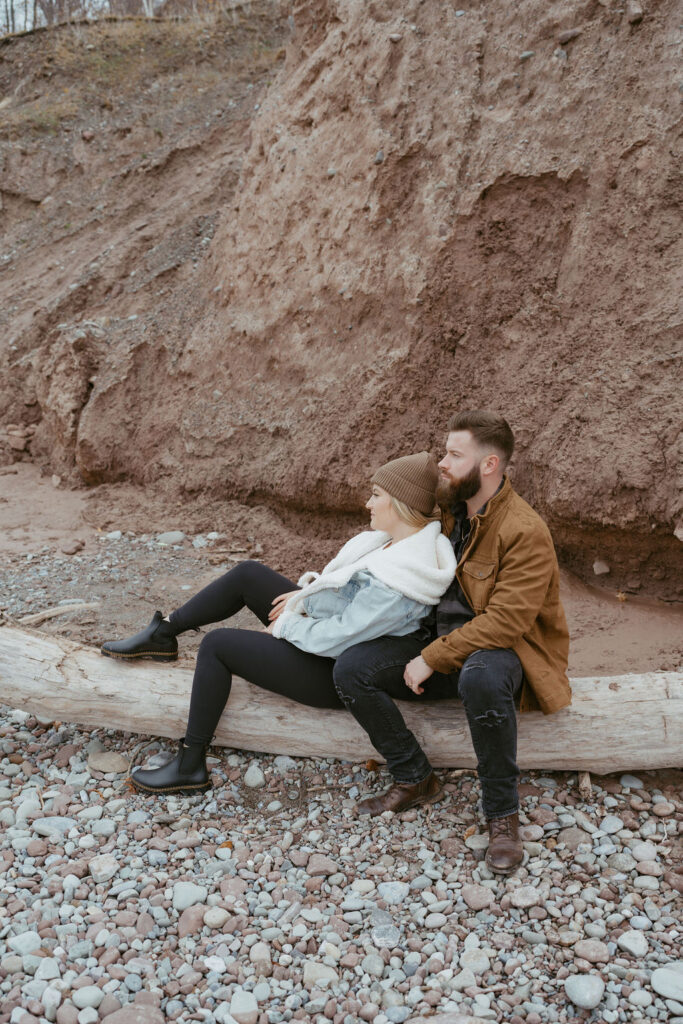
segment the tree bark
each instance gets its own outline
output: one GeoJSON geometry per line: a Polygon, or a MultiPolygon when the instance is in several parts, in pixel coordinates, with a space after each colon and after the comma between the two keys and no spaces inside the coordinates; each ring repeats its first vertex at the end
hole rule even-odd
{"type": "MultiPolygon", "coordinates": [[[[0,692],[3,703],[46,717],[91,728],[100,727],[175,738],[184,733],[192,678],[191,660],[171,664],[131,663],[102,657],[97,650],[32,630],[0,627],[0,692]]],[[[655,672],[608,677],[590,677],[572,680],[573,704],[549,717],[537,712],[519,714],[518,762],[521,768],[591,771],[600,774],[619,771],[683,766],[683,672],[655,672]]],[[[215,745],[299,756],[338,758],[356,762],[379,757],[364,732],[347,711],[310,709],[235,678],[231,697],[217,729],[215,745]]],[[[400,705],[408,726],[414,731],[434,767],[472,767],[476,765],[463,707],[456,700],[400,705]]]]}

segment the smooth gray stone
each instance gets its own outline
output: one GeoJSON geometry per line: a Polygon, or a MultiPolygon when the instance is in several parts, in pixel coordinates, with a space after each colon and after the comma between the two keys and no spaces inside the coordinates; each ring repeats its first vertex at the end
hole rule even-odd
{"type": "Polygon", "coordinates": [[[601,978],[594,974],[576,974],[567,978],[564,983],[566,995],[574,1005],[582,1009],[593,1009],[599,1005],[605,990],[605,984],[601,978]]]}
{"type": "Polygon", "coordinates": [[[78,824],[74,818],[63,816],[49,816],[37,819],[32,823],[31,827],[33,831],[42,836],[48,837],[54,834],[65,835],[78,824]]]}

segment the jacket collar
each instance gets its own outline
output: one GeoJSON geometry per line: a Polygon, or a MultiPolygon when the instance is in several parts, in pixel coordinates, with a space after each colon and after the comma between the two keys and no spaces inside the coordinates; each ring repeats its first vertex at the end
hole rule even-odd
{"type": "Polygon", "coordinates": [[[512,487],[508,477],[504,473],[502,484],[499,488],[485,504],[482,511],[478,510],[472,518],[477,517],[482,519],[493,518],[497,512],[506,505],[510,498],[512,493],[512,487]]]}

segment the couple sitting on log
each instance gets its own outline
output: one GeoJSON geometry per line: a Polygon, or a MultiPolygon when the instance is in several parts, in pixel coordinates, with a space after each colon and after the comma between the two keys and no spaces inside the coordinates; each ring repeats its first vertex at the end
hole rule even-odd
{"type": "Polygon", "coordinates": [[[568,632],[559,594],[559,569],[549,530],[537,513],[515,493],[504,471],[515,446],[512,430],[502,417],[480,410],[456,415],[449,426],[445,456],[438,463],[425,452],[399,457],[376,470],[368,503],[371,529],[350,539],[321,573],[306,572],[296,584],[259,562],[243,561],[165,618],[158,611],[147,628],[127,640],[105,642],[101,652],[112,657],[176,659],[178,634],[227,619],[246,606],[263,622],[266,631],[220,628],[205,635],[198,654],[186,730],[175,759],[159,770],[133,770],[131,783],[144,793],[199,792],[210,787],[205,755],[230,693],[233,672],[263,688],[316,708],[348,708],[386,762],[394,783],[386,792],[360,801],[358,813],[374,815],[438,801],[443,789],[414,734],[407,727],[395,700],[433,700],[458,697],[464,705],[475,753],[490,841],[486,860],[492,871],[510,872],[523,860],[518,831],[517,707],[551,713],[571,703],[567,674],[568,632]]]}

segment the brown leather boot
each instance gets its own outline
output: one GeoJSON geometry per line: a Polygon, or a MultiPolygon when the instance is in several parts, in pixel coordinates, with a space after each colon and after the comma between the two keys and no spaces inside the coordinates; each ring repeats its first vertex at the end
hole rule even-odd
{"type": "Polygon", "coordinates": [[[508,816],[488,821],[489,837],[489,845],[486,855],[486,863],[492,871],[500,873],[510,873],[520,864],[523,858],[523,846],[518,833],[519,822],[518,813],[516,812],[508,816]]]}
{"type": "Polygon", "coordinates": [[[395,783],[386,791],[378,796],[368,797],[357,804],[357,809],[359,814],[377,815],[387,811],[399,812],[421,804],[432,803],[440,799],[443,794],[443,789],[439,778],[432,772],[425,780],[414,785],[395,783]]]}

